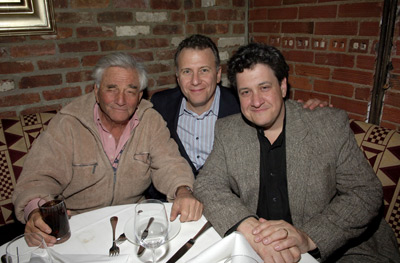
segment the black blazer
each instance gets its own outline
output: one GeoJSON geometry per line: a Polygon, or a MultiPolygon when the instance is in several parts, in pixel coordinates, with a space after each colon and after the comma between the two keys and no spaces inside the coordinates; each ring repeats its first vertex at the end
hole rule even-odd
{"type": "MultiPolygon", "coordinates": [[[[176,142],[181,154],[191,166],[195,178],[199,172],[192,163],[177,133],[177,129],[179,112],[182,100],[184,97],[179,87],[176,88],[170,89],[155,93],[151,98],[151,102],[153,103],[153,108],[159,112],[167,123],[167,126],[170,132],[171,136],[176,142]]],[[[225,87],[220,86],[220,102],[218,118],[222,118],[240,112],[240,108],[238,99],[233,90],[225,87]]],[[[160,199],[161,200],[166,201],[166,197],[161,193],[151,184],[145,193],[146,198],[160,199]]]]}
{"type": "MultiPolygon", "coordinates": [[[[171,134],[171,136],[177,143],[181,154],[188,162],[191,165],[194,175],[197,176],[198,172],[192,163],[177,133],[178,117],[181,104],[183,97],[184,97],[179,87],[176,88],[162,91],[156,93],[152,96],[151,101],[153,104],[153,108],[159,112],[167,123],[167,126],[171,134]]],[[[233,90],[225,87],[220,87],[220,103],[218,117],[219,118],[225,117],[230,115],[235,114],[240,112],[240,108],[238,100],[233,90]]]]}

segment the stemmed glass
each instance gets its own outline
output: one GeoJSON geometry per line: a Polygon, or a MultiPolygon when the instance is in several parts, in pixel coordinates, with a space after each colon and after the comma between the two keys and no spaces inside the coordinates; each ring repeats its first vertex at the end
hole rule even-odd
{"type": "Polygon", "coordinates": [[[147,199],[137,204],[135,208],[135,214],[134,227],[135,235],[141,246],[152,251],[152,262],[156,262],[156,257],[155,250],[167,241],[168,231],[168,219],[165,207],[161,201],[152,199],[147,199]]]}
{"type": "Polygon", "coordinates": [[[52,259],[48,252],[46,244],[42,236],[36,233],[26,233],[17,237],[11,241],[6,247],[6,263],[26,263],[31,262],[40,263],[51,263],[52,259]]]}

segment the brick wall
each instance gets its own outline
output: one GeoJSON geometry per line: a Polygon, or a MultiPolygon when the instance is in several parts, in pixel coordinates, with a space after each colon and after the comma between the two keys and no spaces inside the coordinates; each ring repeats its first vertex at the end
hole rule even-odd
{"type": "MultiPolygon", "coordinates": [[[[369,101],[373,82],[380,21],[384,0],[168,0],[54,0],[55,14],[57,25],[57,35],[0,37],[0,117],[60,108],[74,98],[91,90],[93,82],[90,77],[91,70],[101,56],[116,50],[123,50],[131,53],[143,60],[150,74],[149,95],[158,90],[175,87],[173,56],[178,43],[186,36],[196,33],[208,35],[217,43],[221,53],[223,72],[226,72],[226,61],[238,46],[247,42],[248,33],[251,40],[260,41],[276,46],[283,51],[291,67],[291,98],[302,99],[313,97],[328,101],[336,107],[345,109],[352,118],[363,120],[367,118],[369,101]]],[[[389,88],[386,93],[381,125],[400,130],[400,52],[399,27],[397,22],[394,38],[392,61],[394,68],[390,74],[389,88]]],[[[223,84],[228,83],[223,76],[223,84]]]]}
{"type": "Polygon", "coordinates": [[[170,88],[176,86],[173,64],[173,56],[177,46],[184,37],[196,33],[207,34],[218,44],[224,65],[231,54],[240,45],[245,43],[246,0],[81,0],[54,0],[54,6],[57,29],[57,35],[0,37],[0,118],[60,108],[76,97],[91,91],[93,86],[90,73],[99,58],[112,51],[123,50],[133,54],[144,62],[150,75],[149,92],[150,96],[155,90],[170,88]]]}
{"type": "MultiPolygon", "coordinates": [[[[371,93],[374,80],[375,60],[377,56],[376,50],[380,32],[380,23],[384,1],[374,0],[365,1],[353,0],[342,1],[338,0],[249,0],[249,22],[248,28],[250,39],[255,41],[268,43],[277,47],[281,50],[287,59],[290,66],[291,97],[295,99],[307,99],[313,97],[330,102],[336,107],[346,110],[351,118],[366,120],[368,112],[368,104],[371,98],[371,93]]],[[[397,22],[394,38],[394,48],[392,54],[393,69],[390,79],[391,86],[386,93],[381,125],[387,127],[400,130],[400,51],[395,49],[400,46],[398,24],[397,22]]]]}

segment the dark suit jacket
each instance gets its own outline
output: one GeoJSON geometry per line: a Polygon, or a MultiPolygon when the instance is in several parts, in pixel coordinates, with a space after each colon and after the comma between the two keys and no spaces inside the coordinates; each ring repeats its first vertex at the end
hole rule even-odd
{"type": "MultiPolygon", "coordinates": [[[[179,87],[176,88],[162,91],[156,93],[152,96],[151,101],[153,104],[153,108],[159,112],[163,117],[167,124],[168,129],[170,130],[171,136],[177,143],[181,154],[188,162],[191,166],[195,177],[198,173],[198,172],[192,163],[177,133],[178,117],[179,111],[183,97],[183,95],[179,87]]],[[[220,87],[221,94],[220,99],[220,104],[219,109],[218,118],[222,118],[230,115],[235,114],[240,112],[240,108],[239,103],[237,97],[231,89],[224,87],[220,87]]]]}
{"type": "MultiPolygon", "coordinates": [[[[294,226],[308,234],[320,249],[322,260],[330,262],[400,262],[400,258],[394,234],[379,212],[382,204],[382,185],[357,145],[349,124],[346,112],[333,108],[319,108],[312,111],[305,109],[298,103],[289,100],[285,102],[286,108],[286,143],[287,177],[289,204],[294,226]]],[[[220,235],[224,235],[229,229],[242,219],[256,214],[259,194],[260,160],[260,147],[256,129],[246,123],[241,115],[237,114],[217,121],[215,131],[214,148],[200,172],[194,184],[194,194],[204,205],[204,214],[220,235]]]]}

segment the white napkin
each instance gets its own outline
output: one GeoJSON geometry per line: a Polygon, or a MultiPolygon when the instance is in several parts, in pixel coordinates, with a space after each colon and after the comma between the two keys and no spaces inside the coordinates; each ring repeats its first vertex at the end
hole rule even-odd
{"type": "Polygon", "coordinates": [[[258,262],[262,263],[263,261],[254,250],[247,241],[243,235],[238,232],[234,232],[227,236],[212,246],[206,249],[195,257],[185,263],[194,263],[215,262],[219,262],[228,258],[233,255],[247,255],[252,257],[258,261],[258,262]]]}
{"type": "Polygon", "coordinates": [[[49,252],[53,259],[53,263],[92,263],[105,262],[120,263],[124,263],[128,262],[129,258],[129,255],[127,255],[121,254],[117,256],[109,257],[108,255],[84,254],[62,254],[58,253],[51,249],[49,249],[49,252]]]}

